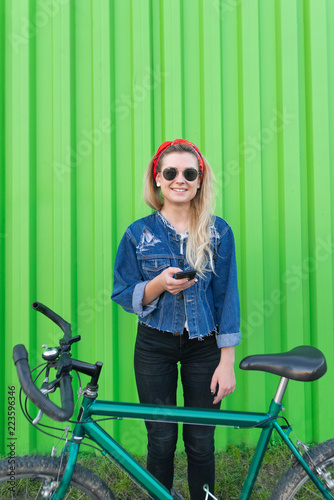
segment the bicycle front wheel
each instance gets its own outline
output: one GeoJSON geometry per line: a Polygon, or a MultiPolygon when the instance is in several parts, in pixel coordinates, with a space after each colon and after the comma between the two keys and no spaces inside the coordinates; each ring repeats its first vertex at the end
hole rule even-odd
{"type": "MultiPolygon", "coordinates": [[[[0,463],[0,500],[17,499],[35,499],[50,498],[56,489],[51,486],[52,481],[57,481],[62,477],[64,470],[64,465],[60,466],[60,458],[33,456],[25,456],[12,459],[3,459],[0,463]],[[48,492],[48,496],[44,496],[48,492]]],[[[66,494],[66,499],[72,499],[115,500],[115,498],[105,483],[97,476],[87,469],[77,464],[68,490],[66,494]]]]}
{"type": "MultiPolygon", "coordinates": [[[[323,498],[322,494],[316,487],[300,464],[295,463],[291,466],[278,482],[270,497],[270,500],[290,500],[294,499],[303,500],[313,500],[317,498],[323,498]]],[[[329,477],[334,483],[334,438],[315,447],[306,454],[303,457],[313,472],[315,472],[316,467],[320,467],[324,473],[329,473],[329,477]]],[[[331,492],[334,499],[334,487],[331,492]]],[[[318,479],[322,479],[320,474],[318,479]]],[[[326,486],[325,482],[322,480],[323,484],[326,486]]]]}

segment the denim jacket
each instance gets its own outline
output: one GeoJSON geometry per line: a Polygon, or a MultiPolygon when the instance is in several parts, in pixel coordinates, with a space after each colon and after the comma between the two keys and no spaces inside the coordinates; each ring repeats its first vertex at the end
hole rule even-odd
{"type": "Polygon", "coordinates": [[[146,306],[141,305],[146,284],[168,267],[178,267],[183,270],[190,269],[185,257],[187,236],[177,234],[173,226],[157,211],[150,215],[136,221],[129,226],[120,243],[115,261],[114,286],[111,298],[129,312],[137,314],[140,322],[157,329],[170,332],[182,336],[186,319],[190,338],[201,338],[209,334],[215,333],[218,347],[235,346],[240,342],[240,313],[234,241],[232,230],[223,219],[215,217],[211,230],[212,249],[214,253],[215,273],[208,268],[203,279],[197,275],[198,282],[176,295],[166,291],[146,306]]]}

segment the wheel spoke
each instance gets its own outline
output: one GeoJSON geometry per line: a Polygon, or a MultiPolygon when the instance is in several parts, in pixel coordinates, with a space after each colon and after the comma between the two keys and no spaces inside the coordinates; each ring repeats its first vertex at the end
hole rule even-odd
{"type": "Polygon", "coordinates": [[[35,500],[38,500],[38,497],[43,485],[42,482],[35,498],[35,500]]]}
{"type": "MultiPolygon", "coordinates": [[[[8,499],[12,500],[25,499],[41,499],[48,489],[52,482],[57,481],[58,475],[62,476],[66,467],[66,463],[55,457],[42,457],[34,455],[32,456],[16,457],[15,462],[15,475],[11,473],[7,459],[0,460],[0,499],[8,499]]],[[[91,471],[77,463],[66,495],[66,499],[81,500],[91,499],[98,500],[115,500],[115,497],[102,479],[91,471]]]]}
{"type": "MultiPolygon", "coordinates": [[[[317,492],[313,491],[309,488],[306,486],[305,486],[302,488],[312,494],[312,496],[318,498],[323,499],[323,496],[321,495],[317,492]]],[[[297,500],[297,497],[294,498],[297,500]]]]}

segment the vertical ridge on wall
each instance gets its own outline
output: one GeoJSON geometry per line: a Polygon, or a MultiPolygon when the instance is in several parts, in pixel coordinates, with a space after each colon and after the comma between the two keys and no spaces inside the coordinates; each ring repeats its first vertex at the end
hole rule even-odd
{"type": "MultiPolygon", "coordinates": [[[[219,144],[222,133],[222,122],[220,114],[215,112],[216,109],[222,109],[221,93],[222,77],[221,41],[220,16],[213,11],[214,5],[210,3],[209,8],[201,0],[200,5],[200,12],[199,16],[201,20],[200,34],[201,38],[200,43],[201,49],[199,65],[200,81],[200,85],[202,97],[201,106],[201,134],[200,141],[202,150],[205,156],[208,150],[214,153],[210,159],[211,166],[220,173],[222,166],[222,148],[216,148],[215,145],[219,144]],[[205,57],[207,52],[211,54],[210,58],[205,57]],[[210,120],[206,119],[209,115],[210,120]]],[[[217,199],[217,209],[221,210],[222,197],[219,192],[219,199],[217,199]]],[[[221,178],[217,178],[221,187],[221,178]]]]}
{"type": "MultiPolygon", "coordinates": [[[[297,58],[297,11],[295,5],[284,2],[281,7],[281,49],[282,59],[281,90],[282,106],[280,110],[282,118],[282,174],[284,185],[284,192],[282,197],[284,209],[284,238],[285,256],[284,263],[283,280],[289,279],[284,277],[289,275],[296,265],[303,258],[301,244],[302,240],[301,229],[301,199],[300,186],[301,188],[299,157],[299,123],[297,119],[298,113],[298,79],[299,81],[297,58]],[[292,212],[295,218],[289,217],[292,212]]],[[[302,281],[296,287],[284,287],[284,309],[286,329],[284,339],[284,345],[286,350],[303,343],[303,325],[298,329],[296,311],[301,311],[303,304],[303,292],[302,281]]],[[[300,408],[304,406],[304,395],[298,385],[290,385],[287,403],[300,404],[300,408]]]]}
{"type": "MultiPolygon", "coordinates": [[[[284,169],[281,168],[284,163],[284,137],[281,129],[277,134],[277,179],[278,187],[277,191],[278,197],[278,216],[277,220],[278,224],[279,263],[278,271],[280,278],[280,285],[279,283],[281,301],[280,314],[280,321],[281,325],[286,325],[286,292],[282,276],[286,268],[286,256],[285,252],[286,242],[286,233],[285,228],[286,214],[284,202],[285,192],[285,184],[284,169]]],[[[276,19],[275,29],[276,43],[276,108],[278,112],[282,114],[283,106],[283,72],[282,35],[282,15],[280,2],[276,2],[276,13],[275,11],[276,19]]],[[[280,336],[279,343],[279,350],[287,350],[285,333],[280,336]]]]}
{"type": "MultiPolygon", "coordinates": [[[[4,147],[1,149],[4,161],[3,166],[3,179],[5,183],[1,189],[2,200],[4,210],[1,215],[2,225],[5,231],[2,246],[3,255],[5,259],[2,264],[4,264],[3,270],[2,305],[4,314],[2,317],[3,324],[5,328],[5,335],[2,336],[3,342],[3,371],[2,376],[4,392],[8,386],[15,386],[14,370],[10,361],[12,353],[11,351],[13,343],[12,338],[12,325],[10,315],[11,301],[7,300],[10,292],[12,274],[11,263],[11,254],[7,252],[11,251],[11,205],[12,201],[11,192],[11,181],[12,177],[11,172],[7,165],[11,165],[12,161],[12,149],[11,145],[12,137],[12,87],[11,83],[12,67],[12,38],[10,37],[12,25],[12,14],[11,10],[5,7],[4,1],[1,5],[1,12],[3,12],[4,20],[3,41],[3,61],[4,79],[0,85],[3,85],[3,93],[1,97],[4,107],[3,125],[4,129],[1,137],[4,147]],[[5,372],[10,375],[5,377],[5,372]]],[[[2,405],[1,419],[4,423],[7,416],[6,405],[2,405]]]]}
{"type": "MultiPolygon", "coordinates": [[[[5,121],[6,116],[5,103],[5,70],[6,66],[5,49],[5,41],[6,33],[5,29],[0,29],[0,277],[1,281],[0,292],[0,330],[2,333],[0,343],[0,350],[1,354],[0,359],[1,366],[5,365],[5,321],[5,296],[6,282],[5,267],[6,257],[5,252],[6,228],[5,221],[6,205],[5,186],[6,182],[5,175],[5,161],[6,157],[5,146],[6,139],[5,134],[5,121]]],[[[5,5],[2,1],[0,5],[0,25],[5,27],[5,5]]],[[[6,386],[6,381],[4,377],[1,377],[1,390],[2,394],[6,394],[8,389],[6,386]]],[[[0,424],[1,428],[5,428],[5,408],[0,413],[0,424]]]]}
{"type": "MultiPolygon", "coordinates": [[[[29,287],[28,299],[30,304],[33,302],[36,295],[36,280],[35,278],[37,265],[36,252],[36,233],[37,229],[36,222],[36,146],[36,137],[35,133],[36,127],[36,102],[37,98],[36,91],[36,39],[32,38],[28,44],[28,71],[27,78],[29,93],[29,107],[26,124],[28,137],[29,153],[27,165],[27,169],[29,178],[28,183],[27,203],[29,220],[28,233],[27,237],[28,243],[28,257],[29,261],[28,268],[27,286],[29,287]]],[[[23,328],[29,332],[29,353],[35,348],[36,330],[36,318],[27,311],[27,320],[26,324],[23,328]]],[[[31,427],[29,430],[30,438],[30,445],[37,449],[37,442],[35,430],[31,427]]],[[[36,8],[35,0],[30,0],[28,15],[31,21],[36,8]]]]}
{"type": "Polygon", "coordinates": [[[163,7],[163,18],[164,22],[163,37],[164,63],[161,75],[161,80],[163,80],[164,92],[163,98],[165,99],[164,105],[160,112],[165,122],[164,133],[154,146],[155,150],[161,142],[182,136],[181,95],[180,90],[182,86],[181,54],[182,50],[181,43],[181,34],[182,30],[180,22],[181,18],[180,11],[178,7],[179,1],[173,0],[170,2],[164,2],[163,7]],[[174,26],[173,36],[171,36],[171,27],[174,26]],[[163,109],[167,110],[163,115],[163,109]]]}
{"type": "MultiPolygon", "coordinates": [[[[164,3],[163,0],[152,1],[152,5],[153,21],[152,25],[153,41],[153,61],[157,63],[162,75],[165,75],[165,62],[164,30],[164,22],[163,13],[164,15],[163,7],[164,3]]],[[[157,104],[154,109],[155,113],[155,130],[154,137],[157,142],[163,142],[166,132],[163,118],[166,114],[165,103],[165,80],[162,78],[161,85],[157,88],[156,99],[157,104]]]]}
{"type": "MultiPolygon", "coordinates": [[[[331,56],[334,52],[334,34],[331,28],[334,17],[334,2],[327,2],[326,5],[327,13],[326,20],[327,42],[327,68],[328,82],[327,86],[328,90],[328,134],[330,139],[329,144],[329,154],[330,176],[330,186],[331,200],[333,199],[334,189],[334,180],[333,169],[332,167],[334,163],[334,142],[332,139],[334,135],[334,102],[333,93],[329,90],[334,88],[334,66],[331,59],[331,56]]],[[[329,245],[330,250],[327,254],[330,259],[332,270],[331,274],[332,288],[334,283],[334,267],[333,244],[329,245]]],[[[331,221],[331,234],[334,235],[334,204],[331,202],[331,213],[330,217],[331,221]]],[[[333,324],[334,318],[334,311],[332,307],[332,311],[328,310],[327,313],[330,318],[330,320],[333,324]]],[[[332,363],[333,349],[330,351],[329,363],[332,363]]],[[[332,293],[334,293],[333,288],[332,289],[332,293]]]]}
{"type": "MultiPolygon", "coordinates": [[[[116,22],[114,4],[111,3],[108,17],[109,27],[109,33],[108,44],[110,56],[110,63],[108,69],[110,85],[109,97],[110,105],[109,111],[110,115],[109,121],[110,129],[108,132],[108,137],[110,141],[110,185],[105,187],[110,189],[110,194],[111,226],[109,236],[111,248],[110,261],[111,259],[111,267],[116,257],[118,238],[117,215],[117,181],[116,158],[116,136],[115,132],[116,124],[116,118],[115,109],[116,103],[115,72],[116,64],[115,59],[116,45],[115,26],[116,22]]],[[[109,359],[113,360],[118,352],[118,334],[117,336],[119,317],[118,312],[119,310],[116,303],[111,303],[111,320],[110,331],[107,332],[106,347],[109,359]]],[[[104,364],[103,371],[103,378],[105,386],[109,387],[108,398],[113,399],[118,392],[118,383],[113,363],[104,364]]],[[[113,272],[110,277],[110,295],[111,295],[113,272]]]]}
{"type": "MultiPolygon", "coordinates": [[[[67,162],[69,170],[69,181],[70,213],[71,245],[70,243],[70,260],[68,273],[71,281],[71,287],[70,306],[71,316],[70,320],[74,326],[74,331],[76,334],[78,327],[78,292],[76,275],[77,265],[77,236],[75,228],[77,227],[77,213],[76,209],[77,203],[77,183],[76,160],[70,152],[67,162]]],[[[76,37],[75,8],[75,0],[71,0],[68,7],[68,20],[69,26],[67,35],[69,55],[68,64],[69,79],[68,83],[69,89],[69,152],[76,150],[76,136],[77,132],[76,127],[75,113],[76,107],[76,86],[77,82],[76,75],[76,54],[74,41],[76,37]]],[[[77,356],[77,350],[74,350],[75,355],[77,356]]]]}
{"type": "MultiPolygon", "coordinates": [[[[233,152],[237,151],[237,174],[239,183],[240,217],[240,221],[235,221],[237,229],[239,227],[238,235],[241,241],[246,241],[246,231],[245,220],[246,216],[245,195],[245,160],[241,150],[245,140],[244,121],[244,69],[242,64],[239,63],[244,59],[243,40],[242,7],[240,3],[236,5],[236,24],[237,52],[236,56],[237,76],[236,82],[237,92],[238,127],[237,140],[234,145],[233,152]]],[[[241,343],[242,358],[250,352],[248,348],[250,335],[248,330],[250,326],[248,319],[247,288],[246,259],[245,246],[240,246],[239,252],[238,279],[240,288],[241,326],[244,342],[241,343]],[[247,318],[247,325],[244,319],[247,318]]],[[[250,385],[248,377],[243,376],[241,385],[243,400],[248,402],[250,385]]],[[[234,113],[232,107],[231,113],[234,113]]],[[[237,239],[236,246],[238,248],[237,239]]]]}
{"type": "MultiPolygon", "coordinates": [[[[0,325],[7,330],[3,343],[4,386],[18,384],[12,361],[12,348],[15,343],[26,343],[32,365],[39,363],[42,344],[55,345],[62,332],[30,307],[32,300],[40,300],[72,323],[73,333],[82,335],[82,342],[73,346],[73,356],[89,362],[104,362],[100,388],[100,399],[137,401],[133,369],[136,318],[110,301],[113,279],[113,266],[119,241],[132,221],[152,212],[142,201],[142,180],[148,161],[162,141],[182,136],[198,144],[211,165],[218,183],[216,214],[227,219],[235,236],[242,317],[242,344],[236,349],[237,361],[250,353],[277,352],[305,343],[324,349],[328,362],[328,375],[314,384],[290,383],[285,402],[289,418],[309,442],[330,437],[332,426],[326,388],[333,375],[333,247],[334,211],[333,140],[334,101],[330,90],[334,84],[334,37],[333,33],[334,9],[332,1],[246,0],[235,2],[192,0],[126,1],[56,0],[47,5],[43,0],[17,0],[9,10],[7,1],[0,5],[0,154],[0,265],[4,275],[0,295],[0,325]]],[[[276,377],[262,373],[237,371],[237,391],[222,403],[224,409],[265,411],[277,384],[276,377]]],[[[136,453],[143,453],[146,445],[143,423],[128,424],[112,423],[116,436],[136,453]]],[[[20,440],[18,452],[30,450],[47,451],[50,443],[30,429],[20,440]]],[[[218,434],[217,446],[242,439],[255,441],[252,432],[228,430],[218,434]]],[[[26,430],[25,424],[18,414],[18,428],[26,430]]]]}
{"type": "MultiPolygon", "coordinates": [[[[242,58],[239,62],[242,67],[242,71],[243,119],[242,139],[239,144],[243,169],[244,218],[241,222],[244,226],[244,238],[243,251],[245,252],[243,273],[247,275],[246,281],[243,285],[245,293],[246,311],[248,318],[253,318],[254,332],[245,331],[246,336],[252,339],[253,349],[257,352],[264,352],[264,334],[261,313],[252,310],[251,302],[261,304],[263,300],[263,270],[262,266],[263,254],[262,213],[261,150],[258,146],[259,142],[260,118],[259,58],[257,50],[259,33],[258,18],[258,5],[256,0],[241,5],[240,17],[242,29],[242,58]]],[[[248,392],[245,398],[250,404],[251,409],[259,408],[263,405],[264,381],[262,374],[255,373],[248,377],[248,392]]]]}
{"type": "MultiPolygon", "coordinates": [[[[310,259],[311,249],[311,244],[314,234],[313,220],[314,206],[314,199],[312,171],[313,167],[309,168],[313,161],[312,114],[312,75],[310,63],[311,50],[310,47],[310,32],[311,28],[310,24],[308,3],[304,2],[303,7],[304,37],[305,71],[305,78],[304,82],[305,88],[305,161],[306,169],[307,191],[306,195],[307,197],[307,231],[308,233],[306,259],[310,259]]],[[[310,332],[309,336],[311,345],[314,341],[313,315],[312,278],[311,273],[308,277],[308,296],[309,300],[308,307],[308,319],[310,332]]],[[[309,431],[313,436],[316,431],[313,420],[309,425],[309,431]]],[[[312,385],[310,398],[313,402],[315,398],[314,385],[312,385]]]]}
{"type": "MultiPolygon", "coordinates": [[[[259,5],[259,53],[260,75],[261,109],[261,133],[260,137],[262,173],[262,188],[263,204],[262,209],[263,231],[263,263],[264,273],[263,306],[263,319],[264,329],[269,334],[264,336],[265,350],[269,352],[277,352],[281,351],[280,338],[280,311],[277,305],[280,300],[279,248],[274,242],[279,241],[279,227],[278,222],[279,198],[277,189],[279,172],[278,157],[277,116],[278,112],[277,93],[278,79],[280,59],[277,55],[278,38],[281,29],[277,27],[276,23],[279,18],[276,14],[274,3],[267,2],[259,5]]],[[[271,378],[265,377],[266,400],[270,400],[273,394],[276,382],[271,378]]],[[[257,308],[258,313],[262,311],[257,308]]]]}
{"type": "MultiPolygon", "coordinates": [[[[181,109],[180,108],[182,124],[181,129],[181,138],[186,138],[185,123],[185,95],[186,91],[185,82],[185,76],[184,72],[186,53],[185,55],[185,51],[184,30],[180,28],[180,80],[181,80],[179,93],[180,91],[181,109]]],[[[180,26],[184,26],[185,21],[185,17],[184,0],[180,0],[179,4],[180,26]]]]}
{"type": "MultiPolygon", "coordinates": [[[[314,232],[311,236],[310,267],[315,268],[314,279],[312,290],[313,298],[313,335],[314,343],[325,348],[328,353],[328,362],[333,362],[333,338],[326,339],[326,344],[322,339],[322,332],[328,330],[333,331],[333,324],[332,317],[327,314],[323,314],[323,311],[329,311],[333,304],[332,259],[320,260],[317,251],[320,241],[327,239],[332,242],[331,225],[330,167],[329,160],[329,142],[328,127],[329,123],[328,110],[328,90],[327,61],[326,2],[322,1],[316,7],[314,3],[309,3],[309,18],[311,30],[310,35],[310,61],[312,72],[312,95],[317,96],[316,102],[312,99],[312,123],[313,157],[310,165],[313,170],[313,181],[314,211],[313,215],[314,225],[314,232]],[[326,295],[322,294],[322,290],[326,290],[326,295]],[[319,78],[319,74],[324,76],[319,78]]],[[[319,411],[315,417],[316,439],[319,439],[319,429],[328,428],[333,425],[319,411]]],[[[325,388],[317,387],[316,405],[320,405],[320,401],[326,397],[325,388]]]]}
{"type": "MultiPolygon", "coordinates": [[[[133,69],[131,65],[131,41],[129,19],[131,15],[130,1],[128,0],[121,5],[115,1],[115,46],[120,48],[115,53],[115,71],[114,75],[115,81],[116,109],[115,118],[116,154],[115,161],[116,175],[115,180],[117,188],[117,241],[119,242],[128,224],[124,224],[123,220],[133,221],[133,208],[132,203],[134,196],[131,174],[133,166],[134,152],[130,147],[132,139],[133,96],[132,92],[133,80],[133,69]],[[127,60],[127,64],[122,63],[127,60]]],[[[122,361],[120,356],[133,337],[133,331],[134,327],[130,317],[124,311],[118,309],[118,322],[116,328],[112,333],[117,339],[117,350],[114,354],[113,363],[113,374],[122,373],[122,361]]],[[[122,394],[127,394],[128,373],[126,375],[117,379],[114,396],[118,400],[122,399],[122,394]]]]}
{"type": "Polygon", "coordinates": [[[200,119],[200,131],[199,136],[197,142],[201,144],[204,149],[206,142],[206,127],[203,125],[206,121],[206,108],[207,100],[206,98],[204,81],[205,75],[205,60],[204,53],[205,49],[204,36],[204,11],[203,0],[199,0],[198,3],[198,14],[197,14],[199,22],[198,32],[199,44],[198,64],[201,69],[199,72],[199,97],[200,119]]]}
{"type": "MultiPolygon", "coordinates": [[[[10,211],[6,210],[6,231],[9,235],[6,239],[6,253],[8,257],[6,264],[6,278],[7,286],[5,299],[7,304],[5,321],[9,328],[6,337],[5,364],[4,369],[6,385],[13,385],[8,383],[13,372],[12,355],[12,345],[25,339],[27,346],[31,345],[31,336],[33,332],[29,331],[30,321],[28,308],[30,292],[33,285],[33,277],[30,266],[32,255],[30,232],[31,220],[30,201],[34,202],[30,197],[30,187],[34,193],[34,187],[30,186],[31,176],[30,169],[33,144],[30,144],[31,133],[29,129],[30,113],[35,113],[31,106],[31,101],[34,90],[31,86],[31,72],[29,63],[30,49],[30,43],[25,38],[19,49],[15,44],[17,52],[14,58],[11,50],[12,46],[8,46],[8,55],[10,59],[8,70],[13,80],[8,80],[12,88],[12,94],[8,94],[9,99],[8,103],[10,118],[8,125],[8,158],[11,162],[11,168],[6,176],[6,194],[10,203],[10,211]],[[10,99],[15,96],[15,101],[10,99]]],[[[20,22],[30,20],[30,4],[24,4],[16,13],[16,17],[8,8],[9,20],[9,34],[20,30],[20,22]]],[[[23,437],[23,444],[28,445],[28,432],[23,437]]]]}
{"type": "MultiPolygon", "coordinates": [[[[299,85],[299,93],[298,98],[299,112],[297,118],[299,122],[300,162],[301,188],[301,208],[303,216],[301,221],[302,243],[301,241],[302,251],[302,257],[303,261],[309,257],[309,238],[308,217],[304,215],[308,213],[308,173],[306,168],[303,168],[307,161],[307,139],[306,122],[307,110],[305,105],[306,101],[306,89],[305,85],[306,71],[306,55],[305,51],[306,47],[304,41],[307,35],[306,30],[306,24],[304,21],[304,6],[302,2],[297,5],[297,21],[300,28],[298,31],[298,63],[299,85]]],[[[302,306],[303,310],[302,315],[302,325],[303,343],[311,345],[310,334],[310,295],[309,278],[302,280],[302,289],[303,301],[302,306]]],[[[304,390],[305,400],[305,412],[312,404],[312,385],[305,384],[304,390]]],[[[306,436],[312,436],[312,426],[311,419],[306,419],[305,426],[306,436]]],[[[293,277],[289,277],[290,281],[293,277]]]]}

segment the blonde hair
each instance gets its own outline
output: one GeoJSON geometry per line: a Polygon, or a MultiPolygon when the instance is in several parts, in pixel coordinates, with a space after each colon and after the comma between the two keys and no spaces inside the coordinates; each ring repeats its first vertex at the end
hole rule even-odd
{"type": "MultiPolygon", "coordinates": [[[[202,182],[195,196],[190,203],[190,209],[189,232],[186,250],[186,258],[189,265],[196,269],[199,275],[203,277],[204,273],[214,269],[210,229],[214,219],[213,213],[214,205],[214,186],[215,180],[213,172],[207,160],[203,157],[204,167],[204,173],[202,182]]],[[[157,186],[153,174],[153,157],[146,170],[144,181],[144,201],[152,208],[160,211],[163,206],[163,197],[161,191],[157,186]]],[[[179,143],[169,147],[167,150],[162,153],[157,166],[157,173],[161,170],[162,161],[164,157],[173,152],[191,152],[197,158],[195,153],[191,146],[183,143],[179,143]]]]}

